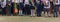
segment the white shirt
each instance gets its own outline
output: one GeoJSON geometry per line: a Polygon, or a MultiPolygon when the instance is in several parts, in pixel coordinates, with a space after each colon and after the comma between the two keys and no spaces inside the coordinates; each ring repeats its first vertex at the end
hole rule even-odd
{"type": "Polygon", "coordinates": [[[40,1],[37,1],[38,4],[40,1]]]}
{"type": "Polygon", "coordinates": [[[48,6],[46,7],[45,5],[44,8],[50,8],[50,3],[51,2],[47,1],[46,2],[48,6]]]}
{"type": "Polygon", "coordinates": [[[21,2],[23,2],[23,0],[18,1],[21,2]]]}
{"type": "Polygon", "coordinates": [[[16,3],[19,3],[19,0],[16,0],[16,3]]]}
{"type": "Polygon", "coordinates": [[[1,7],[4,8],[6,5],[6,0],[3,0],[5,1],[1,3],[1,7]]]}
{"type": "Polygon", "coordinates": [[[29,4],[29,0],[25,0],[24,4],[25,2],[25,4],[29,4]]]}
{"type": "Polygon", "coordinates": [[[11,1],[14,2],[14,0],[11,1]]]}

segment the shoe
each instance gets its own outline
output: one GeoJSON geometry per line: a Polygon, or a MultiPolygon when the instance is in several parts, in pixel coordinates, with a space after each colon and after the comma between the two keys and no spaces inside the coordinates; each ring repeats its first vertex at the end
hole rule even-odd
{"type": "Polygon", "coordinates": [[[36,17],[40,17],[42,16],[38,16],[36,17]]]}
{"type": "Polygon", "coordinates": [[[50,17],[52,16],[47,16],[50,17]]]}
{"type": "Polygon", "coordinates": [[[53,17],[57,17],[59,16],[55,16],[53,17]]]}

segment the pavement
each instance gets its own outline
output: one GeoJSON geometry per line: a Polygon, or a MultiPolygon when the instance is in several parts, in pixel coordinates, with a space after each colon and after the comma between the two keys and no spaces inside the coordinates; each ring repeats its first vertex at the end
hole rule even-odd
{"type": "Polygon", "coordinates": [[[60,22],[60,17],[55,18],[53,17],[36,17],[24,16],[0,16],[0,22],[60,22]]]}

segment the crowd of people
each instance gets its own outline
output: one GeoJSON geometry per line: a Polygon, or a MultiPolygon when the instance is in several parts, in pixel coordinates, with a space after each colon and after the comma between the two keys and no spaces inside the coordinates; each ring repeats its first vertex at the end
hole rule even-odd
{"type": "Polygon", "coordinates": [[[0,9],[1,13],[0,11],[1,15],[5,15],[9,16],[13,15],[13,16],[17,15],[20,16],[27,15],[34,16],[41,17],[41,15],[48,16],[46,17],[51,17],[52,14],[54,18],[55,17],[58,17],[60,12],[60,0],[1,0],[0,3],[0,9]]]}

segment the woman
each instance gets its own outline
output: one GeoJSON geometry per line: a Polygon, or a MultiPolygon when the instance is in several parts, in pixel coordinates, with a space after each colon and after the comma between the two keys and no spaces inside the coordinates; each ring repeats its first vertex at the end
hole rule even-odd
{"type": "Polygon", "coordinates": [[[1,1],[0,2],[0,14],[2,14],[2,12],[1,1]]]}
{"type": "Polygon", "coordinates": [[[23,9],[24,7],[23,0],[20,0],[19,3],[19,7],[18,5],[19,9],[19,15],[21,15],[22,17],[23,13],[23,9]]]}
{"type": "Polygon", "coordinates": [[[44,8],[45,16],[51,17],[50,16],[50,2],[51,1],[47,0],[44,2],[44,8]]]}
{"type": "Polygon", "coordinates": [[[54,17],[58,17],[59,13],[58,10],[59,12],[59,0],[55,0],[53,1],[54,3],[54,17]]]}
{"type": "Polygon", "coordinates": [[[2,15],[5,15],[6,13],[6,0],[2,0],[1,4],[2,10],[2,15]]]}
{"type": "Polygon", "coordinates": [[[29,0],[25,0],[24,3],[25,9],[24,7],[25,13],[26,15],[30,15],[30,5],[29,0]]]}
{"type": "Polygon", "coordinates": [[[10,1],[8,1],[7,4],[6,8],[7,6],[6,11],[7,16],[11,16],[11,8],[12,6],[10,1]]]}
{"type": "Polygon", "coordinates": [[[53,16],[53,10],[54,6],[53,8],[54,4],[53,6],[53,0],[50,0],[50,8],[51,16],[53,16]]]}
{"type": "Polygon", "coordinates": [[[29,0],[30,6],[31,16],[35,16],[35,9],[34,4],[34,0],[29,0]]]}
{"type": "Polygon", "coordinates": [[[43,7],[41,1],[42,0],[37,0],[37,17],[41,17],[41,15],[43,7]]]}

